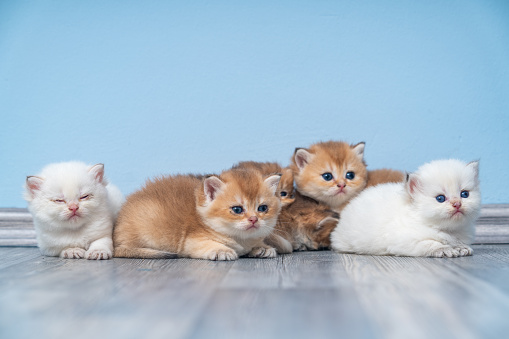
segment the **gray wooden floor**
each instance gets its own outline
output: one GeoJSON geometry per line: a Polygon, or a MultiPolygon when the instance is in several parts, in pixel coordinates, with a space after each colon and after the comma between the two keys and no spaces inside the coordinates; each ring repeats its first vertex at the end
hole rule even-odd
{"type": "Polygon", "coordinates": [[[475,256],[449,259],[380,257],[338,254],[328,251],[294,253],[273,259],[243,259],[233,262],[215,262],[189,259],[153,260],[115,259],[107,261],[70,260],[41,256],[35,247],[0,247],[0,338],[330,338],[504,338],[509,332],[509,245],[474,245],[475,256]]]}

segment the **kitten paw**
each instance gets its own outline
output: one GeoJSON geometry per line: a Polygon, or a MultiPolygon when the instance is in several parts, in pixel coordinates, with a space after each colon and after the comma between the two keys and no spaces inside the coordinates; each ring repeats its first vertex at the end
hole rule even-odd
{"type": "Polygon", "coordinates": [[[471,256],[473,253],[473,249],[467,246],[458,246],[458,247],[453,248],[459,252],[459,256],[471,256]]]}
{"type": "Polygon", "coordinates": [[[216,261],[229,261],[235,260],[239,259],[237,253],[233,250],[218,250],[216,251],[212,251],[208,253],[206,259],[216,261]]]}
{"type": "Polygon", "coordinates": [[[262,247],[256,247],[252,249],[248,255],[249,257],[262,258],[273,258],[277,256],[277,253],[275,249],[271,247],[266,247],[268,248],[262,247]]]}
{"type": "Polygon", "coordinates": [[[306,245],[302,244],[300,244],[294,247],[294,251],[307,251],[307,249],[306,245]]]}
{"type": "Polygon", "coordinates": [[[66,259],[81,259],[85,257],[85,250],[81,248],[67,248],[60,253],[60,257],[66,259]]]}
{"type": "Polygon", "coordinates": [[[449,257],[449,258],[453,257],[457,257],[461,254],[460,253],[458,250],[451,247],[446,247],[433,251],[431,254],[432,257],[449,257]]]}
{"type": "Polygon", "coordinates": [[[85,254],[85,258],[89,260],[107,260],[113,257],[112,252],[108,249],[94,249],[92,250],[88,250],[85,254]]]}

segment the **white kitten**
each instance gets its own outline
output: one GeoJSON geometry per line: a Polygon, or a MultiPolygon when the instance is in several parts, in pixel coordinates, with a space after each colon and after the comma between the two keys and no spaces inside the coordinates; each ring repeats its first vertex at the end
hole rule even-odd
{"type": "Polygon", "coordinates": [[[91,166],[78,162],[66,162],[47,165],[39,175],[27,177],[25,187],[24,197],[29,203],[28,207],[33,217],[39,248],[44,255],[66,258],[111,259],[113,250],[112,237],[113,226],[124,199],[123,195],[115,186],[108,184],[104,176],[104,164],[99,164],[91,166]]]}
{"type": "Polygon", "coordinates": [[[421,166],[416,173],[409,174],[405,183],[383,184],[366,189],[346,206],[342,212],[337,226],[331,235],[331,247],[338,252],[379,255],[453,257],[471,255],[473,250],[469,247],[473,240],[475,231],[475,222],[479,213],[481,200],[478,176],[478,162],[465,163],[458,160],[438,160],[421,166]]]}

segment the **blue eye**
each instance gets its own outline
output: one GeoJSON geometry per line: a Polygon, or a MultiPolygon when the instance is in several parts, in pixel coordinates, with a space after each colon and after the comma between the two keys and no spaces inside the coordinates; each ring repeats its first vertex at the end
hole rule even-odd
{"type": "Polygon", "coordinates": [[[439,203],[443,203],[446,199],[444,195],[438,195],[437,197],[436,195],[436,199],[439,203]]]}
{"type": "Polygon", "coordinates": [[[287,196],[287,192],[283,191],[281,191],[280,194],[281,197],[283,197],[287,196]]]}
{"type": "Polygon", "coordinates": [[[469,196],[469,192],[467,191],[462,191],[461,193],[461,197],[464,198],[468,198],[469,196]]]}
{"type": "Polygon", "coordinates": [[[325,181],[329,181],[333,179],[333,175],[331,173],[327,172],[327,173],[322,174],[322,176],[325,181]]]}
{"type": "Polygon", "coordinates": [[[242,207],[240,206],[235,206],[231,208],[234,213],[236,214],[240,214],[244,211],[242,207]]]}
{"type": "Polygon", "coordinates": [[[267,212],[268,208],[268,206],[266,205],[261,205],[258,207],[258,211],[261,212],[267,212]]]}
{"type": "Polygon", "coordinates": [[[355,175],[355,173],[353,172],[347,172],[345,178],[346,176],[346,179],[350,180],[354,179],[355,175]]]}

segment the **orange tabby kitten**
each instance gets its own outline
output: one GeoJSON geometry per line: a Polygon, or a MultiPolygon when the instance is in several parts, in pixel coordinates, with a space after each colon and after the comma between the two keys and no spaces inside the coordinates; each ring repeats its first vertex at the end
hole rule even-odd
{"type": "Polygon", "coordinates": [[[238,169],[225,171],[219,176],[209,176],[203,179],[193,175],[179,175],[160,178],[148,182],[144,188],[128,197],[120,212],[114,232],[115,257],[152,258],[185,257],[214,260],[234,260],[243,255],[263,258],[276,257],[276,250],[264,243],[264,238],[272,232],[282,205],[275,195],[281,175],[262,176],[259,171],[238,169]]]}
{"type": "Polygon", "coordinates": [[[301,195],[297,192],[294,193],[293,180],[293,174],[290,168],[282,168],[279,164],[268,162],[264,163],[249,161],[237,164],[234,168],[248,168],[258,170],[264,175],[268,175],[278,172],[283,173],[278,188],[278,192],[283,206],[273,233],[265,240],[268,244],[275,247],[279,253],[290,253],[294,250],[314,250],[328,247],[330,245],[329,234],[338,222],[338,217],[337,213],[332,212],[329,207],[314,200],[301,195]]]}
{"type": "Polygon", "coordinates": [[[276,194],[280,199],[283,207],[293,203],[295,199],[294,195],[293,174],[292,170],[289,168],[282,168],[278,163],[270,162],[265,162],[243,161],[232,167],[232,169],[240,168],[241,169],[252,169],[260,171],[264,175],[269,175],[278,173],[282,174],[277,190],[276,194]]]}
{"type": "Polygon", "coordinates": [[[347,203],[367,186],[373,186],[380,183],[404,181],[404,174],[400,172],[386,169],[371,171],[367,171],[363,157],[365,144],[364,142],[353,145],[337,141],[315,143],[307,149],[299,148],[295,151],[291,167],[293,171],[297,190],[302,194],[324,203],[336,212],[340,212],[347,203]]]}
{"type": "Polygon", "coordinates": [[[290,253],[291,251],[316,250],[329,248],[330,244],[329,236],[339,221],[339,215],[333,211],[326,205],[308,197],[302,195],[296,191],[295,194],[295,202],[288,206],[283,207],[280,214],[273,234],[266,239],[267,243],[275,247],[279,253],[290,253]],[[291,248],[290,252],[287,248],[291,248]]]}

